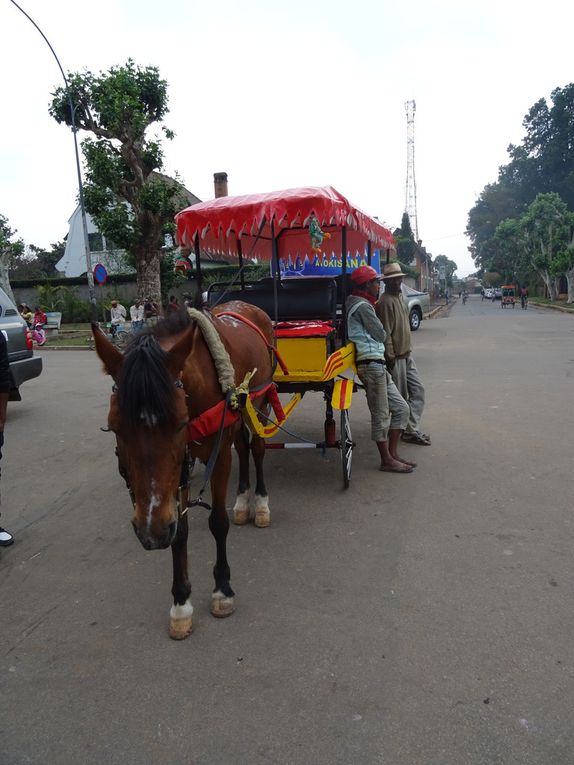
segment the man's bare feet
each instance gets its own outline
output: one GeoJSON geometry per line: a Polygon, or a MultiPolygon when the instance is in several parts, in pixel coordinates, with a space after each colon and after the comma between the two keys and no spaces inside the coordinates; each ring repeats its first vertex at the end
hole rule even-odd
{"type": "Polygon", "coordinates": [[[379,470],[383,472],[400,473],[409,473],[413,472],[413,467],[402,462],[394,459],[381,464],[379,470]]]}

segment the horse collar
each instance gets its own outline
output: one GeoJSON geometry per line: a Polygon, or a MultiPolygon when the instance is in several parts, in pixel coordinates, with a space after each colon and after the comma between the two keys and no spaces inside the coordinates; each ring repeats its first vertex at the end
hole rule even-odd
{"type": "MultiPolygon", "coordinates": [[[[181,379],[177,378],[174,382],[174,386],[177,388],[184,388],[183,383],[181,379]]],[[[119,389],[119,386],[115,382],[112,387],[112,393],[118,393],[119,389]]]]}

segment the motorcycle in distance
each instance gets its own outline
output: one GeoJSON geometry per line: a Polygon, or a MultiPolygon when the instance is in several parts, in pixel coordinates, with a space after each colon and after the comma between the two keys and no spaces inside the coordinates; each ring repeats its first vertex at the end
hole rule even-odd
{"type": "Polygon", "coordinates": [[[33,341],[39,346],[43,346],[46,342],[46,334],[43,327],[42,323],[33,324],[31,331],[33,341]]]}
{"type": "Polygon", "coordinates": [[[467,301],[468,297],[468,295],[465,291],[462,296],[462,301],[463,305],[465,305],[467,301]]]}

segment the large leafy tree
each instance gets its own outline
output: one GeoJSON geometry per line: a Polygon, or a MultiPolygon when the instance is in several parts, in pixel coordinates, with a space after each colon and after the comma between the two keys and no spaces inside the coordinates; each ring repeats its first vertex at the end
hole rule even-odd
{"type": "Polygon", "coordinates": [[[14,260],[20,257],[24,251],[24,243],[22,239],[16,237],[16,231],[11,228],[7,218],[0,214],[0,286],[7,294],[13,302],[15,302],[10,283],[9,273],[14,260]]]}
{"type": "Polygon", "coordinates": [[[453,277],[458,268],[457,264],[445,255],[440,254],[434,258],[433,264],[435,268],[440,269],[444,268],[446,285],[451,288],[453,287],[453,277]]]}
{"type": "Polygon", "coordinates": [[[32,244],[28,245],[19,253],[15,254],[10,263],[10,276],[12,280],[19,279],[27,279],[31,280],[43,279],[56,276],[57,272],[55,267],[57,262],[62,258],[65,250],[65,242],[58,242],[51,245],[51,249],[47,250],[32,244]]]}
{"type": "Polygon", "coordinates": [[[556,299],[558,277],[564,272],[568,281],[569,302],[573,302],[570,297],[572,293],[571,281],[574,277],[574,267],[571,244],[571,233],[574,222],[574,216],[557,193],[538,194],[520,221],[527,240],[529,254],[532,265],[545,282],[551,299],[556,299]]]}
{"type": "Polygon", "coordinates": [[[507,278],[516,278],[523,284],[529,272],[535,271],[544,281],[550,297],[553,301],[557,294],[557,280],[563,272],[568,280],[569,303],[574,300],[574,250],[572,246],[572,230],[574,226],[574,216],[557,193],[538,194],[521,217],[505,219],[496,227],[495,240],[498,250],[498,262],[506,264],[504,273],[507,278]]]}
{"type": "Polygon", "coordinates": [[[500,167],[497,182],[486,185],[468,216],[467,233],[471,240],[471,253],[478,267],[506,270],[507,263],[497,263],[497,257],[501,254],[494,237],[498,224],[505,219],[520,217],[540,193],[558,193],[570,210],[574,210],[574,82],[562,88],[557,88],[552,92],[550,105],[544,98],[534,104],[524,118],[525,136],[521,144],[508,146],[510,160],[508,164],[500,167]]]}
{"type": "MultiPolygon", "coordinates": [[[[149,129],[155,124],[167,139],[173,139],[173,133],[161,123],[168,110],[167,84],[154,66],[138,67],[130,58],[125,65],[112,68],[107,72],[96,75],[88,71],[69,75],[69,90],[75,109],[75,127],[91,134],[82,144],[86,168],[85,200],[87,209],[105,236],[130,253],[136,268],[139,293],[160,301],[160,256],[165,234],[173,231],[173,217],[186,203],[181,184],[159,173],[163,165],[163,151],[158,135],[148,136],[149,129]]],[[[61,86],[55,92],[50,108],[51,115],[60,123],[73,125],[67,90],[61,86]]]]}

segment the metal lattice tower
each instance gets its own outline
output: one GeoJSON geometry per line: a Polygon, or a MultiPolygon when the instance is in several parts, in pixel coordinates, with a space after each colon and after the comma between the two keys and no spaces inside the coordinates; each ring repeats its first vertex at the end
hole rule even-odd
{"type": "Polygon", "coordinates": [[[419,240],[418,229],[416,194],[415,167],[414,121],[416,108],[416,102],[413,100],[405,102],[405,108],[407,115],[407,171],[405,193],[405,210],[408,214],[415,241],[419,240]]]}

